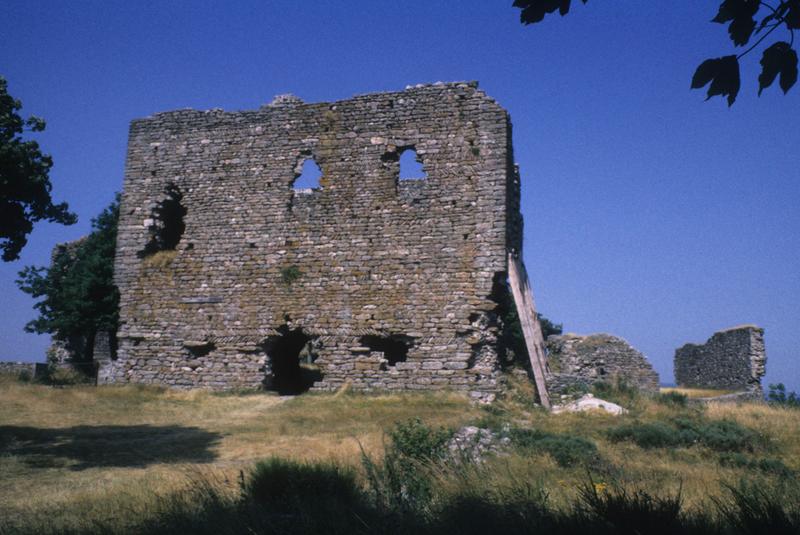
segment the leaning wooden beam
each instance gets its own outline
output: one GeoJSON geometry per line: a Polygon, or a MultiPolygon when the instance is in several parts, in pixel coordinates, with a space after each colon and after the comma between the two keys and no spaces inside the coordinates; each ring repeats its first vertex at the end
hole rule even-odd
{"type": "Polygon", "coordinates": [[[544,341],[540,325],[537,316],[532,292],[524,265],[518,257],[509,252],[508,257],[508,275],[517,311],[525,340],[538,393],[542,406],[549,410],[551,406],[546,386],[546,375],[547,367],[544,341]]]}

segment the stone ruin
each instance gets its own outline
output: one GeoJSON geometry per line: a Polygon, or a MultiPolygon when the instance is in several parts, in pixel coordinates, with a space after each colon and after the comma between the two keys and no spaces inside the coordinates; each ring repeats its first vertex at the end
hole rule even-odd
{"type": "Polygon", "coordinates": [[[607,334],[595,334],[584,336],[569,333],[562,335],[553,335],[547,338],[548,360],[551,374],[548,380],[548,388],[555,393],[564,393],[574,389],[583,390],[597,382],[605,382],[616,385],[622,382],[646,392],[656,393],[659,389],[659,377],[644,355],[632,347],[623,339],[607,334]]]}
{"type": "Polygon", "coordinates": [[[131,123],[115,265],[115,281],[121,294],[117,355],[100,369],[101,382],[129,382],[218,389],[265,387],[286,393],[337,389],[348,382],[354,389],[421,390],[446,388],[469,392],[473,398],[491,399],[502,385],[498,310],[506,287],[508,252],[522,253],[519,176],[513,160],[509,114],[473,83],[438,83],[329,103],[306,104],[296,97],[283,96],[257,110],[239,112],[178,110],[136,120],[131,123]],[[322,171],[317,187],[299,189],[295,181],[312,159],[322,171]],[[424,177],[403,178],[399,163],[410,154],[421,164],[424,177]]]}
{"type": "Polygon", "coordinates": [[[717,332],[704,344],[687,344],[676,350],[674,360],[674,370],[676,385],[683,387],[746,391],[759,398],[763,397],[761,379],[765,373],[766,357],[764,342],[764,330],[754,325],[742,325],[717,332]]]}
{"type": "MultiPolygon", "coordinates": [[[[459,390],[479,400],[492,400],[503,385],[506,360],[501,317],[507,299],[508,253],[522,255],[519,173],[513,159],[510,119],[506,111],[471,82],[413,86],[403,91],[363,95],[339,102],[307,104],[294,95],[280,95],[258,110],[237,112],[181,110],[157,114],[131,123],[115,261],[115,280],[120,292],[120,327],[117,333],[96,332],[93,339],[55,340],[49,351],[58,365],[66,365],[80,355],[92,354],[99,383],[139,383],[220,389],[264,387],[286,393],[337,389],[346,384],[358,390],[459,390]],[[300,187],[301,172],[311,163],[322,169],[313,187],[300,187]],[[403,176],[400,161],[410,154],[421,166],[420,176],[403,176]]],[[[607,334],[569,335],[549,337],[547,387],[557,393],[620,379],[645,391],[658,391],[658,376],[644,356],[621,339],[607,334]]],[[[675,374],[678,385],[758,391],[764,370],[763,330],[752,325],[717,333],[703,346],[688,344],[675,352],[675,374]]],[[[71,253],[81,241],[57,245],[53,254],[71,253]]],[[[18,370],[19,363],[7,363],[5,370],[18,370]]]]}

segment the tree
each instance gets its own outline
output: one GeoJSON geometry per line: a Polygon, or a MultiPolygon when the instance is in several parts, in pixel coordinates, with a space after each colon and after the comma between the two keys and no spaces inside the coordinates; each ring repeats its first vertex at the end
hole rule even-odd
{"type": "Polygon", "coordinates": [[[72,349],[82,350],[82,354],[77,355],[78,361],[90,361],[92,356],[91,350],[95,334],[100,331],[117,331],[119,294],[113,283],[113,270],[119,210],[119,194],[116,198],[92,223],[93,231],[86,237],[57,248],[49,267],[37,267],[29,266],[20,271],[17,283],[21,290],[37,298],[44,298],[33,306],[39,311],[39,317],[29,322],[24,329],[29,332],[52,334],[57,339],[66,341],[83,340],[82,347],[72,349]]]}
{"type": "Polygon", "coordinates": [[[45,121],[35,116],[24,119],[18,114],[23,104],[8,94],[6,80],[0,76],[0,247],[3,261],[18,260],[20,251],[25,245],[34,223],[43,220],[69,225],[77,221],[76,215],[69,212],[67,203],[53,204],[50,192],[52,187],[49,178],[49,171],[53,164],[50,156],[42,153],[36,141],[24,141],[21,136],[27,131],[38,132],[45,130],[45,121]]]}
{"type": "MultiPolygon", "coordinates": [[[[727,97],[728,105],[733,105],[740,88],[739,60],[756,48],[777,29],[788,30],[789,41],[777,41],[763,50],[759,80],[759,95],[779,78],[779,85],[785,94],[796,83],[798,74],[798,56],[793,46],[795,29],[800,29],[800,0],[774,0],[770,3],[757,0],[722,0],[716,16],[710,22],[728,25],[728,33],[734,46],[746,47],[754,36],[758,37],[755,42],[741,53],[708,59],[702,62],[695,72],[691,82],[691,89],[699,89],[708,85],[707,100],[714,96],[727,97]]],[[[513,6],[521,9],[521,22],[526,25],[541,22],[547,14],[551,14],[558,10],[562,17],[569,12],[571,0],[515,0],[513,6]]],[[[589,0],[581,0],[584,5],[589,0]]]]}
{"type": "MultiPolygon", "coordinates": [[[[502,346],[507,349],[507,361],[513,361],[524,366],[529,366],[528,352],[515,302],[510,291],[506,289],[500,297],[499,312],[502,319],[502,330],[500,334],[502,346]]],[[[560,335],[563,331],[563,325],[554,323],[542,314],[537,312],[537,318],[545,341],[551,335],[560,335]]]]}

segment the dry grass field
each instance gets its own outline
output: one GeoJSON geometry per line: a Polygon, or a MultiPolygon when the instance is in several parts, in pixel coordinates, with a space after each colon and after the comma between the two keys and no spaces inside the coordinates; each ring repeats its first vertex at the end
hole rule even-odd
{"type": "Polygon", "coordinates": [[[695,388],[671,387],[661,387],[661,393],[670,393],[672,392],[684,395],[691,399],[704,398],[711,398],[734,393],[736,391],[730,390],[707,389],[695,388]]]}
{"type": "Polygon", "coordinates": [[[32,518],[48,518],[48,525],[70,525],[75,516],[100,520],[145,511],[166,494],[199,480],[212,480],[221,487],[233,489],[257,460],[277,456],[291,459],[332,461],[361,470],[361,448],[378,459],[384,450],[387,432],[397,424],[417,417],[431,428],[476,425],[495,428],[534,429],[551,435],[577,437],[595,443],[599,460],[590,466],[558,462],[553,453],[515,450],[464,470],[435,473],[437,489],[444,494],[469,488],[475,491],[534,485],[545,489],[552,504],[570,504],[589,473],[598,485],[622,484],[656,493],[681,493],[687,507],[703,508],[710,498],[724,494],[724,486],[742,480],[776,484],[800,472],[800,411],[759,404],[683,404],[622,393],[617,401],[631,410],[621,418],[599,413],[550,415],[530,403],[531,387],[519,383],[507,396],[489,407],[479,407],[454,394],[361,395],[346,392],[285,397],[262,393],[217,394],[203,391],[179,391],[137,386],[101,387],[81,386],[57,388],[8,380],[0,382],[0,517],[17,526],[32,518]],[[733,422],[749,433],[745,447],[732,456],[701,442],[652,447],[613,436],[612,429],[691,420],[705,427],[721,422],[733,422]]]}

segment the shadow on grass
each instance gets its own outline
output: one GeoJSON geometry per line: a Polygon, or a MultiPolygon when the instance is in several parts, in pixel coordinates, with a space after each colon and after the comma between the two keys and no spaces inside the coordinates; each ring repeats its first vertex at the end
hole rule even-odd
{"type": "Polygon", "coordinates": [[[78,470],[96,467],[141,467],[158,463],[177,463],[186,462],[201,463],[213,461],[217,456],[211,449],[223,438],[221,434],[194,427],[138,425],[126,426],[105,425],[101,426],[79,426],[64,428],[43,428],[16,426],[0,426],[0,455],[11,455],[20,457],[23,462],[34,467],[60,467],[78,470]]]}

